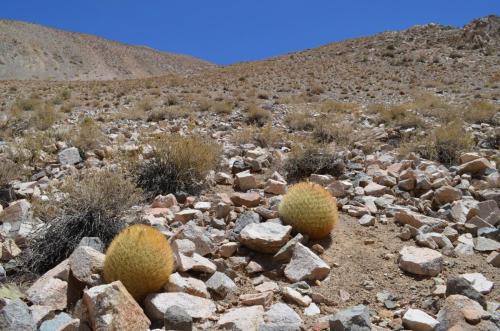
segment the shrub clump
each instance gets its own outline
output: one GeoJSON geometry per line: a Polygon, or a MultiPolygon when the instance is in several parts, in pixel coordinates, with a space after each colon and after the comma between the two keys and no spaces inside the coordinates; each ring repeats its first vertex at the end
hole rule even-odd
{"type": "Polygon", "coordinates": [[[413,151],[420,153],[422,157],[440,162],[446,165],[456,164],[458,162],[460,154],[471,149],[474,145],[473,140],[469,133],[466,132],[460,122],[451,122],[451,123],[437,128],[427,137],[422,141],[418,142],[413,148],[413,151]]]}
{"type": "Polygon", "coordinates": [[[334,153],[329,152],[314,146],[306,146],[305,148],[294,150],[285,162],[283,167],[289,181],[296,182],[308,177],[312,174],[329,174],[333,176],[339,176],[344,173],[345,165],[343,159],[334,153]]]}
{"type": "Polygon", "coordinates": [[[259,126],[263,126],[264,125],[271,119],[272,115],[270,111],[257,106],[258,105],[252,104],[251,103],[246,110],[246,119],[247,123],[251,124],[255,124],[259,126]]]}
{"type": "Polygon", "coordinates": [[[85,117],[83,121],[80,124],[79,130],[78,134],[74,140],[73,143],[76,147],[83,151],[91,150],[92,149],[97,148],[104,138],[104,137],[99,126],[93,119],[89,117],[85,117]]]}
{"type": "Polygon", "coordinates": [[[108,171],[89,172],[80,180],[76,178],[69,178],[62,189],[66,196],[64,200],[59,203],[58,210],[55,217],[47,221],[45,225],[37,231],[29,241],[28,248],[23,251],[22,261],[25,268],[33,272],[42,273],[55,266],[71,254],[83,237],[98,237],[107,245],[126,224],[122,217],[127,210],[140,201],[140,192],[133,183],[122,174],[108,171]]]}
{"type": "Polygon", "coordinates": [[[200,136],[165,135],[159,138],[152,143],[153,147],[153,154],[150,159],[138,165],[136,169],[137,184],[152,196],[160,194],[177,193],[183,192],[191,194],[197,194],[204,186],[206,177],[210,171],[216,169],[220,161],[222,153],[222,149],[217,143],[200,136]]]}

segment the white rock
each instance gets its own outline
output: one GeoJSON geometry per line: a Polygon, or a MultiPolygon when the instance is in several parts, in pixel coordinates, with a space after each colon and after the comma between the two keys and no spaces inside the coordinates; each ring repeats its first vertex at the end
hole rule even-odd
{"type": "Polygon", "coordinates": [[[76,147],[70,147],[72,148],[67,148],[58,153],[59,162],[63,165],[73,165],[78,163],[82,161],[79,151],[76,147]]]}
{"type": "Polygon", "coordinates": [[[277,223],[269,222],[265,222],[263,223],[252,223],[247,225],[240,233],[239,240],[242,244],[258,252],[275,254],[290,238],[291,226],[285,226],[277,223]]]}
{"type": "Polygon", "coordinates": [[[461,277],[467,280],[475,290],[483,294],[487,294],[490,293],[493,288],[494,284],[494,283],[486,279],[483,274],[479,273],[470,273],[466,274],[462,274],[461,277]]]}
{"type": "Polygon", "coordinates": [[[422,248],[410,246],[401,248],[399,260],[399,267],[403,270],[410,273],[423,276],[435,276],[439,274],[443,267],[443,259],[442,254],[434,250],[427,248],[422,248]]]}
{"type": "Polygon", "coordinates": [[[154,321],[159,320],[163,320],[166,310],[170,307],[174,305],[181,307],[193,318],[198,319],[206,319],[216,312],[216,307],[213,301],[208,299],[202,298],[188,294],[179,292],[173,293],[161,293],[149,295],[144,301],[145,311],[149,318],[154,321]]]}
{"type": "Polygon", "coordinates": [[[221,316],[217,324],[220,329],[235,331],[242,331],[259,330],[260,325],[263,324],[264,307],[258,305],[254,306],[239,308],[233,308],[221,316]]]}
{"type": "Polygon", "coordinates": [[[300,243],[297,243],[294,248],[291,260],[285,268],[284,272],[286,277],[292,282],[296,282],[304,280],[322,280],[327,277],[330,271],[330,267],[320,258],[309,249],[300,243]]]}
{"type": "Polygon", "coordinates": [[[416,309],[408,309],[406,313],[404,314],[403,319],[403,325],[407,328],[413,331],[431,331],[435,329],[439,322],[431,316],[424,312],[420,310],[416,309]]]}

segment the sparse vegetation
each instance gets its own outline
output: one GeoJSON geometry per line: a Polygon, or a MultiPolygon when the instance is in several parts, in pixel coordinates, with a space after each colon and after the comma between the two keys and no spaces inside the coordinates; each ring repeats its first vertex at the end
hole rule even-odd
{"type": "Polygon", "coordinates": [[[259,126],[263,126],[265,124],[271,119],[272,115],[270,111],[257,106],[258,105],[252,104],[246,109],[247,123],[254,124],[255,124],[259,126]]]}
{"type": "Polygon", "coordinates": [[[215,170],[219,163],[221,155],[221,149],[219,145],[212,141],[200,136],[193,136],[185,137],[177,135],[165,135],[152,142],[154,150],[152,158],[138,165],[136,172],[137,182],[150,196],[161,194],[186,192],[190,194],[197,194],[205,185],[204,181],[210,170],[215,170]]]}
{"type": "Polygon", "coordinates": [[[78,132],[78,134],[72,143],[81,150],[85,151],[93,149],[98,147],[100,143],[102,143],[104,139],[103,135],[99,126],[93,119],[89,117],[85,117],[81,123],[78,132]]]}
{"type": "Polygon", "coordinates": [[[122,174],[108,171],[99,171],[86,174],[81,178],[69,178],[63,187],[63,191],[66,196],[59,206],[58,216],[53,219],[47,220],[46,226],[37,231],[28,243],[28,248],[23,251],[23,264],[28,270],[38,273],[44,272],[68,257],[83,237],[98,237],[107,245],[126,224],[121,218],[130,207],[140,201],[140,192],[131,181],[122,174]]]}

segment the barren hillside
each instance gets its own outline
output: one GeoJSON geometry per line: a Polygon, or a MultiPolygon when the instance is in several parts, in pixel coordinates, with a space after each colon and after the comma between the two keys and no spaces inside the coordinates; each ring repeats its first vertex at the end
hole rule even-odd
{"type": "Polygon", "coordinates": [[[146,47],[130,46],[90,35],[68,32],[28,23],[4,20],[0,20],[0,79],[4,80],[9,79],[70,80],[102,80],[140,78],[163,75],[169,73],[188,73],[212,66],[207,62],[187,56],[160,52],[146,47]]]}

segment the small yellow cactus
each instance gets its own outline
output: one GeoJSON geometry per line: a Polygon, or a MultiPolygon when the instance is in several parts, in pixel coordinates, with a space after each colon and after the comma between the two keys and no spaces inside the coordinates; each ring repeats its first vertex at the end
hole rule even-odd
{"type": "Polygon", "coordinates": [[[279,213],[280,217],[284,223],[292,226],[295,231],[308,235],[312,239],[320,239],[328,236],[338,220],[338,214],[336,200],[329,192],[319,185],[307,182],[302,182],[290,187],[279,206],[279,213]]]}
{"type": "Polygon", "coordinates": [[[134,225],[125,229],[114,238],[106,253],[103,276],[106,282],[110,283],[114,281],[120,280],[132,296],[140,303],[148,294],[153,293],[161,289],[166,283],[174,268],[174,263],[172,251],[167,239],[160,231],[152,227],[144,225],[134,225]]]}

